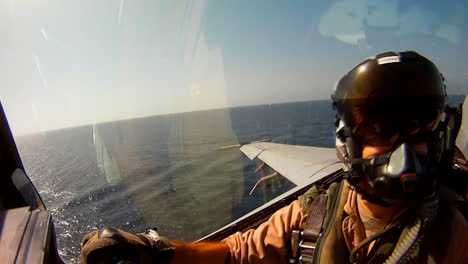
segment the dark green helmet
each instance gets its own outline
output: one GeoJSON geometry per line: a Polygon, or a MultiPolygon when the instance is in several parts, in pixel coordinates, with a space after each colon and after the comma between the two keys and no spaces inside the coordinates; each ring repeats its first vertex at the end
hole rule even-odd
{"type": "Polygon", "coordinates": [[[337,124],[336,142],[337,156],[343,161],[348,182],[372,201],[384,205],[389,205],[423,196],[427,193],[431,193],[436,170],[443,152],[443,141],[441,121],[444,110],[445,92],[444,78],[433,63],[416,52],[408,51],[406,52],[391,52],[383,53],[366,60],[355,67],[338,82],[332,97],[338,120],[337,124]],[[388,152],[369,157],[362,158],[363,145],[391,147],[388,152]],[[428,156],[421,157],[412,150],[412,144],[426,142],[428,149],[428,156]],[[368,189],[359,189],[362,182],[367,182],[368,189]]]}
{"type": "Polygon", "coordinates": [[[418,53],[411,51],[404,52],[391,52],[383,53],[362,62],[348,73],[338,82],[332,97],[339,119],[357,136],[370,141],[365,143],[376,145],[390,137],[397,131],[402,134],[415,128],[428,124],[437,123],[440,118],[444,108],[445,88],[443,76],[432,62],[418,53]]]}

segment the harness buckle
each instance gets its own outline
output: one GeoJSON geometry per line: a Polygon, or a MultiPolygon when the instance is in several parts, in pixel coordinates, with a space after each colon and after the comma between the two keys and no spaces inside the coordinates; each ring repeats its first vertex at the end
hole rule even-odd
{"type": "Polygon", "coordinates": [[[312,263],[316,247],[315,248],[316,243],[315,242],[302,240],[299,245],[300,249],[300,253],[299,262],[301,264],[310,264],[312,263]]]}
{"type": "Polygon", "coordinates": [[[293,230],[291,235],[292,257],[289,261],[290,264],[311,264],[313,260],[315,249],[316,241],[306,241],[303,237],[303,231],[297,230],[293,230]]]}

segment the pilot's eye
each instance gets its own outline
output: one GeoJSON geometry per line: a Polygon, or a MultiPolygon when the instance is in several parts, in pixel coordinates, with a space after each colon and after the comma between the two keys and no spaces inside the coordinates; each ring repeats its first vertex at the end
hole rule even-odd
{"type": "Polygon", "coordinates": [[[398,131],[391,127],[387,127],[380,123],[375,122],[370,124],[362,125],[357,132],[358,137],[360,138],[363,144],[368,145],[378,146],[387,145],[391,145],[393,140],[393,139],[397,137],[398,131]]]}

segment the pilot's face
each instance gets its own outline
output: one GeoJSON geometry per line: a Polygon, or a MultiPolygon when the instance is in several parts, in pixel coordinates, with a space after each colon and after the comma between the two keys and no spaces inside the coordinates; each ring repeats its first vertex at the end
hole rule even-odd
{"type": "MultiPolygon", "coordinates": [[[[364,144],[362,151],[362,157],[365,158],[385,153],[391,151],[395,146],[395,144],[398,140],[400,135],[397,133],[391,137],[385,142],[382,144],[376,145],[364,144]]],[[[417,155],[422,156],[426,156],[428,153],[428,147],[426,142],[419,142],[411,144],[410,145],[417,155]]],[[[416,128],[410,132],[410,135],[415,135],[424,130],[431,130],[434,125],[434,121],[423,127],[416,128]]]]}
{"type": "MultiPolygon", "coordinates": [[[[362,158],[366,158],[386,153],[393,150],[396,142],[396,141],[391,141],[384,145],[375,146],[371,145],[363,145],[362,152],[362,158]]],[[[410,144],[410,146],[415,153],[419,156],[427,156],[428,152],[428,146],[426,142],[421,142],[419,143],[410,144]]],[[[359,184],[362,189],[366,190],[370,194],[374,194],[374,191],[366,180],[362,179],[359,184]]]]}
{"type": "MultiPolygon", "coordinates": [[[[432,121],[431,123],[414,127],[401,132],[399,131],[392,131],[392,134],[386,133],[379,134],[379,129],[371,129],[367,130],[375,133],[363,134],[362,157],[367,158],[391,152],[400,147],[403,143],[407,144],[418,157],[424,162],[428,156],[431,142],[429,140],[432,138],[427,134],[432,132],[435,125],[432,121]]],[[[363,177],[358,184],[361,189],[366,193],[373,196],[380,197],[376,192],[376,191],[366,177],[363,177]]],[[[401,200],[401,203],[399,202],[392,205],[392,207],[398,208],[402,206],[406,208],[407,200],[401,200]]],[[[401,177],[411,176],[411,174],[405,174],[405,176],[401,175],[401,177]]],[[[422,166],[426,166],[425,162],[422,166]]]]}
{"type": "MultiPolygon", "coordinates": [[[[365,158],[385,153],[391,150],[393,145],[391,143],[390,145],[384,146],[380,146],[364,145],[362,151],[362,157],[365,158]]],[[[428,150],[427,143],[423,142],[423,143],[412,144],[411,146],[414,152],[420,156],[425,156],[428,154],[428,150]]]]}
{"type": "MultiPolygon", "coordinates": [[[[383,154],[392,150],[394,145],[390,144],[387,146],[380,146],[364,145],[362,151],[362,157],[365,158],[378,155],[383,154]]],[[[427,143],[423,143],[411,144],[412,149],[417,155],[424,156],[428,154],[428,150],[427,143]]],[[[358,183],[359,187],[369,194],[375,194],[375,192],[364,178],[358,183]]],[[[405,207],[404,203],[398,203],[391,207],[396,208],[400,208],[401,206],[405,207]]],[[[365,203],[370,204],[371,202],[364,201],[365,203]]]]}

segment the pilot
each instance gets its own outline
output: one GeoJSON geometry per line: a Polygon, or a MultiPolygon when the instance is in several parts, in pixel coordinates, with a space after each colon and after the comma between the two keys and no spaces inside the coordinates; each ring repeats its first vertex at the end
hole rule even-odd
{"type": "Polygon", "coordinates": [[[415,51],[382,53],[359,64],[337,82],[332,98],[336,116],[336,148],[338,157],[343,163],[344,178],[328,186],[315,186],[291,204],[277,211],[264,223],[257,228],[234,234],[219,242],[207,242],[193,243],[164,239],[154,229],[138,235],[107,227],[86,235],[83,239],[81,257],[83,263],[115,263],[124,260],[130,263],[331,263],[468,263],[468,226],[464,217],[454,205],[455,193],[440,182],[450,182],[453,154],[448,153],[445,142],[448,136],[444,78],[432,62],[415,51]]]}

